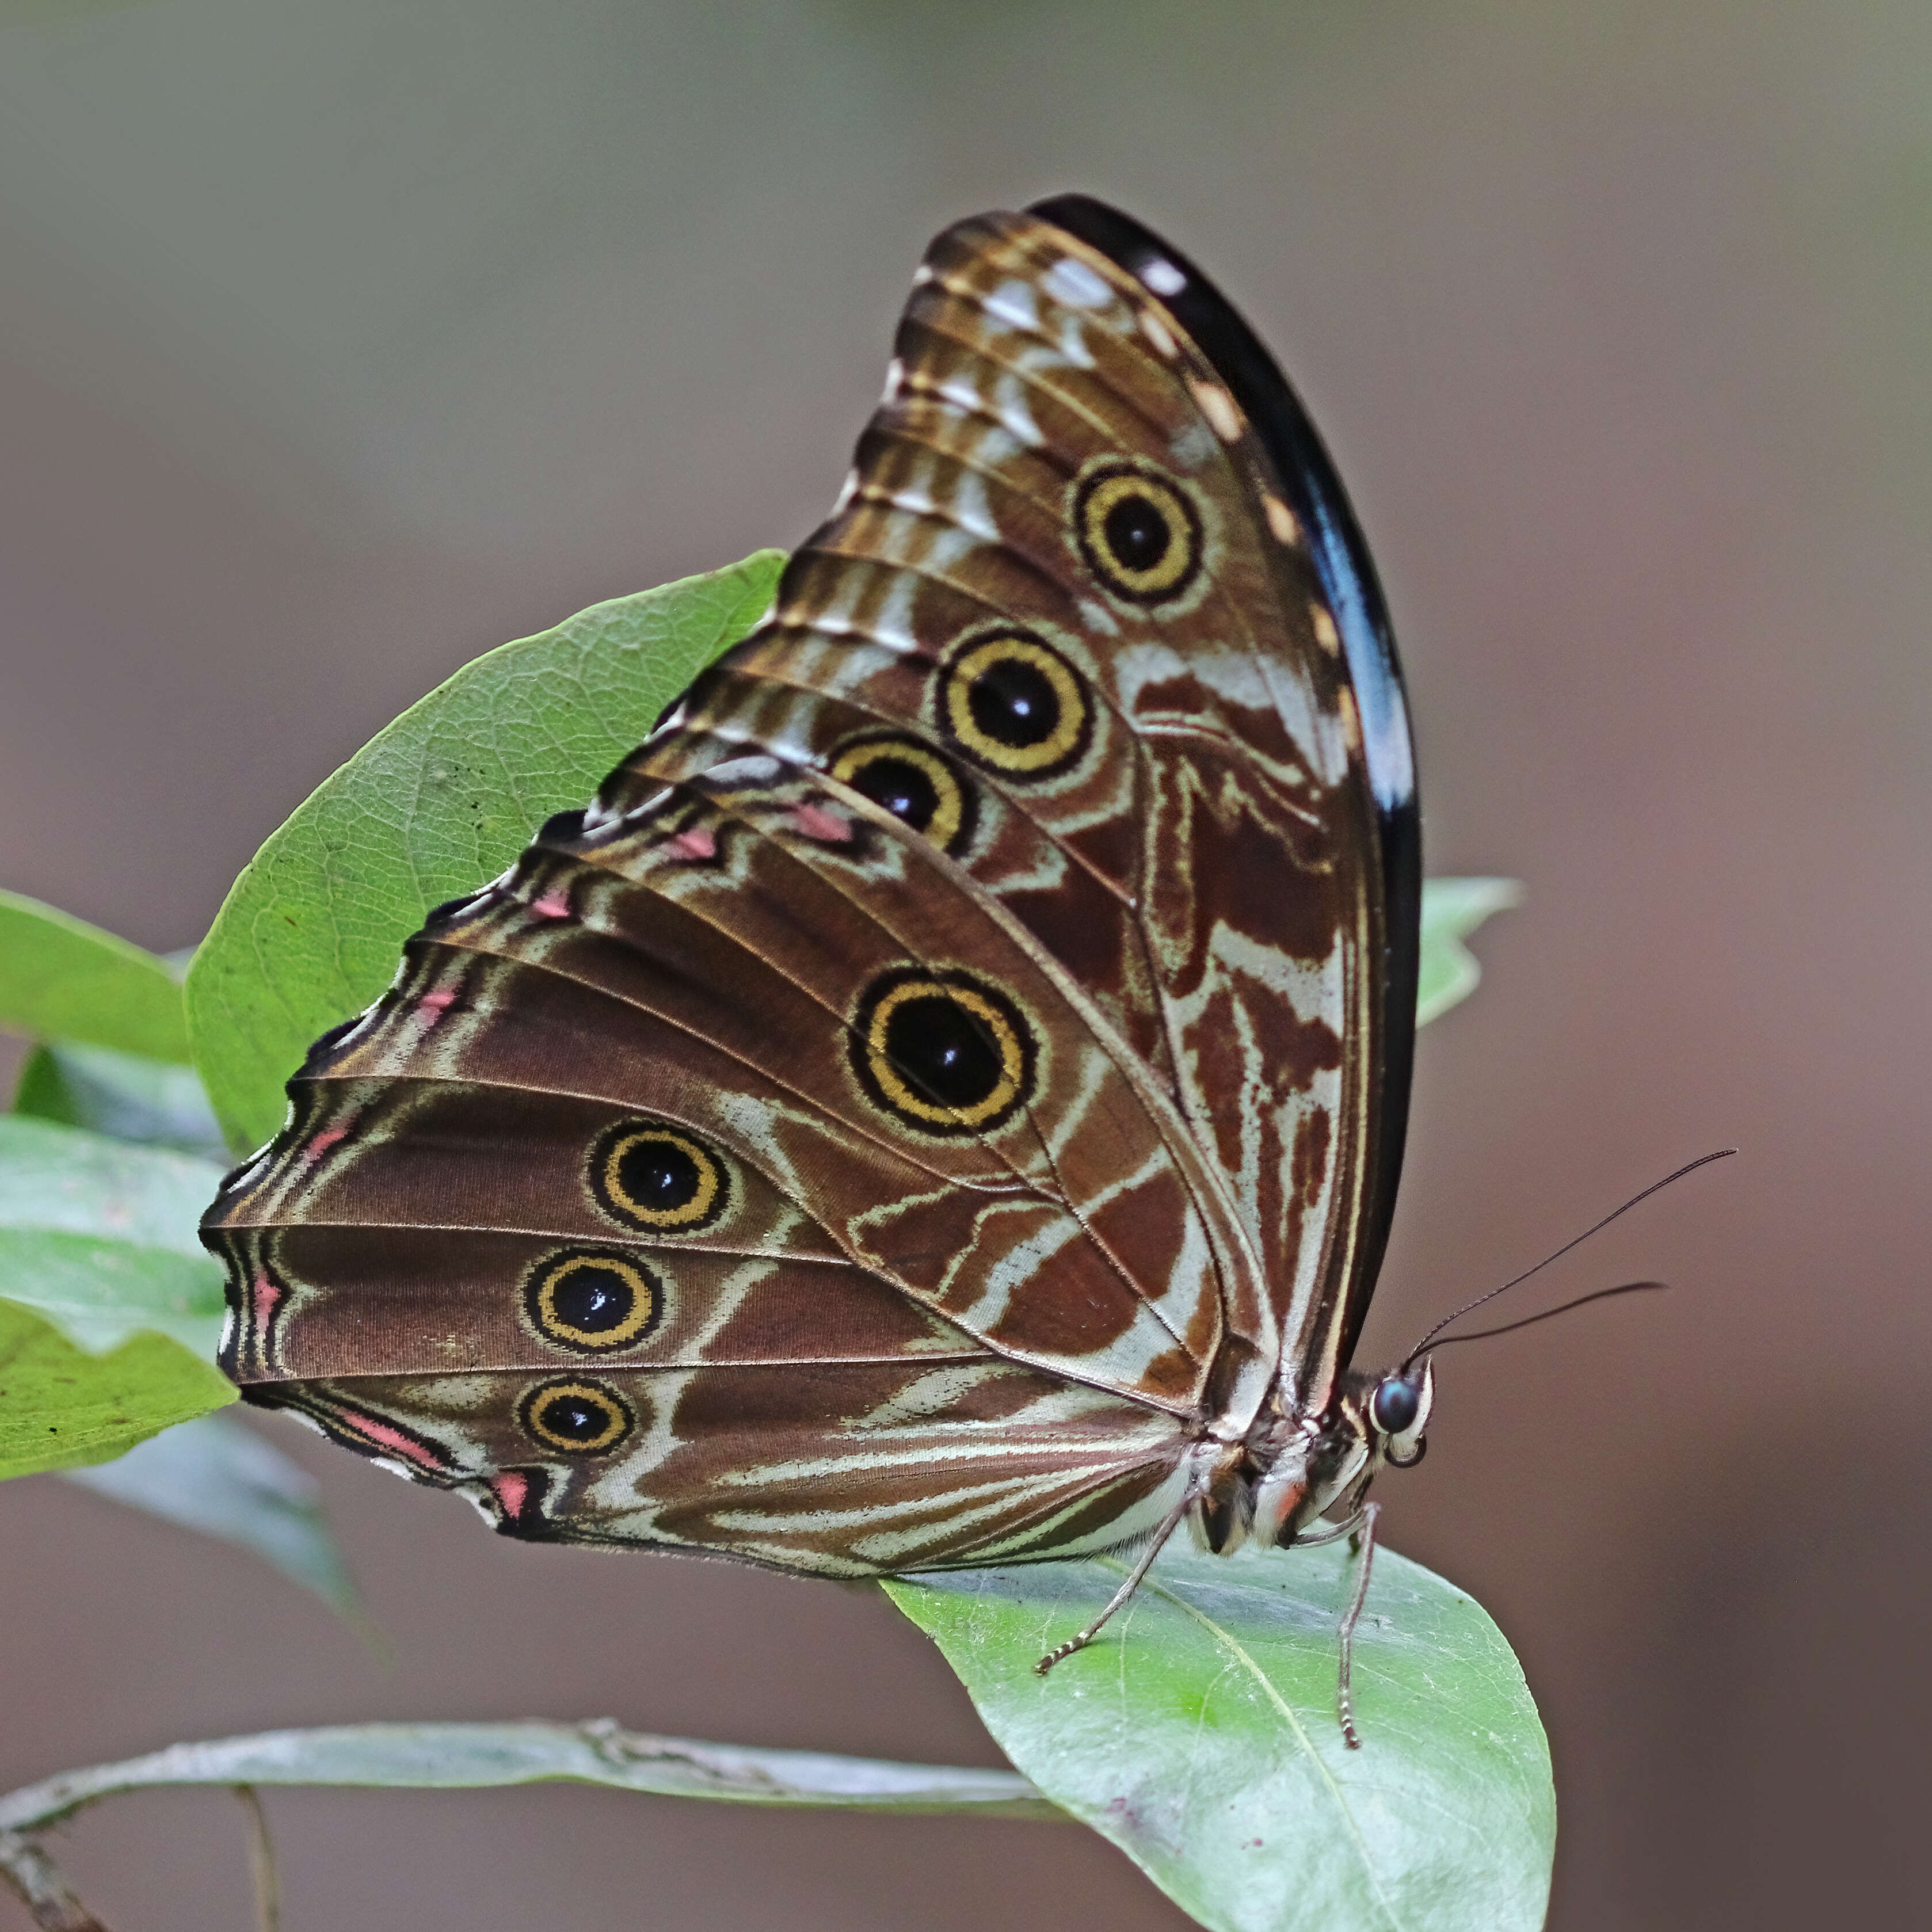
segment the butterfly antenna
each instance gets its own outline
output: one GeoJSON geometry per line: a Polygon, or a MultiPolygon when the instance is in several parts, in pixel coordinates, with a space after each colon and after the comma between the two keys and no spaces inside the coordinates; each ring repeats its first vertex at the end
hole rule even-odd
{"type": "MultiPolygon", "coordinates": [[[[1736,1154],[1737,1148],[1728,1148],[1705,1154],[1676,1169],[1624,1202],[1618,1208],[1516,1276],[1474,1298],[1433,1325],[1403,1360],[1403,1371],[1422,1356],[1442,1331],[1470,1312],[1532,1277],[1647,1198],[1700,1168],[1736,1154]]],[[[1598,1294],[1612,1294],[1664,1285],[1635,1282],[1618,1288],[1598,1292],[1598,1294]]],[[[1528,1324],[1524,1322],[1508,1324],[1510,1328],[1528,1324]]],[[[1565,1311],[1560,1309],[1547,1311],[1551,1315],[1565,1311]]],[[[1582,1298],[1582,1301],[1598,1298],[1593,1295],[1582,1298]]],[[[1477,1339],[1473,1336],[1455,1339],[1477,1339]]]]}
{"type": "Polygon", "coordinates": [[[1433,1345],[1435,1348],[1502,1335],[1550,1319],[1592,1303],[1636,1292],[1666,1291],[1669,1285],[1660,1281],[1646,1280],[1630,1282],[1587,1293],[1553,1308],[1487,1329],[1448,1336],[1433,1345]]]}

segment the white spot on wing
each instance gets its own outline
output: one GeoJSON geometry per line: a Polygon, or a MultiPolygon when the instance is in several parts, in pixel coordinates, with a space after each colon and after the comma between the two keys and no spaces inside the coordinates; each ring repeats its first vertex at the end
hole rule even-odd
{"type": "Polygon", "coordinates": [[[1243,428],[1241,416],[1228,392],[1219,385],[1190,379],[1188,386],[1201,412],[1223,442],[1232,442],[1239,440],[1243,428]]]}
{"type": "Polygon", "coordinates": [[[1057,300],[1076,308],[1095,310],[1106,307],[1112,299],[1112,292],[1106,281],[1088,265],[1072,257],[1066,257],[1054,264],[1042,278],[1042,284],[1057,300]]]}
{"type": "Polygon", "coordinates": [[[1286,504],[1270,494],[1264,498],[1265,514],[1270,531],[1278,542],[1285,545],[1299,548],[1303,538],[1298,521],[1286,504]]]}
{"type": "Polygon", "coordinates": [[[1014,278],[1004,282],[982,300],[982,307],[987,316],[1011,329],[1036,332],[1040,325],[1034,289],[1027,282],[1014,278]]]}
{"type": "Polygon", "coordinates": [[[1165,359],[1173,360],[1178,354],[1178,345],[1172,334],[1160,318],[1150,310],[1144,310],[1139,314],[1138,325],[1143,334],[1157,353],[1165,359]]]}
{"type": "Polygon", "coordinates": [[[1165,298],[1178,294],[1186,285],[1186,277],[1172,263],[1162,258],[1155,257],[1145,262],[1139,270],[1141,280],[1153,292],[1165,298]]]}

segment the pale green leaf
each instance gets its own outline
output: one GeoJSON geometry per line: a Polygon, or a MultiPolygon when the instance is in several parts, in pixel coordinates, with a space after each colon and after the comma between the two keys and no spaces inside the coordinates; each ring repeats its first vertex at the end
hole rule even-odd
{"type": "Polygon", "coordinates": [[[1480,979],[1480,964],[1463,943],[1492,914],[1521,904],[1522,889],[1514,880],[1489,878],[1447,878],[1428,880],[1424,886],[1421,920],[1421,949],[1417,1019],[1418,1026],[1429,1023],[1468,997],[1480,979]]]}
{"type": "Polygon", "coordinates": [[[82,1347],[98,1351],[145,1329],[166,1335],[199,1357],[212,1358],[224,1307],[223,1269],[200,1246],[196,1232],[200,1214],[212,1197],[222,1170],[195,1156],[118,1142],[83,1130],[11,1114],[0,1118],[0,1296],[36,1308],[82,1347]]]}
{"type": "Polygon", "coordinates": [[[22,1066],[13,1102],[16,1113],[86,1128],[120,1140],[154,1144],[225,1160],[225,1146],[198,1074],[193,1066],[57,1040],[38,1046],[22,1066]]]}
{"type": "Polygon", "coordinates": [[[63,1038],[180,1063],[189,1059],[182,985],[164,961],[130,943],[35,899],[0,891],[0,1029],[40,1038],[63,1038]]]}
{"type": "Polygon", "coordinates": [[[508,865],[546,817],[589,802],[608,773],[646,736],[662,710],[707,663],[752,629],[769,604],[784,557],[765,551],[728,568],[594,607],[548,631],[487,653],[404,713],[322,784],[271,838],[234,886],[189,971],[188,1000],[196,1060],[232,1146],[243,1150],[273,1135],[285,1113],[282,1088],[320,1033],[365,1006],[392,982],[404,942],[435,904],[473,890],[508,865]]]}
{"type": "Polygon", "coordinates": [[[364,1621],[358,1594],[322,1509],[319,1486],[297,1463],[249,1429],[226,1417],[208,1415],[168,1428],[113,1461],[66,1472],[68,1479],[99,1494],[178,1526],[229,1541],[253,1553],[356,1622],[364,1621]]]}
{"type": "Polygon", "coordinates": [[[1346,1546],[1215,1558],[1192,1552],[1167,1555],[1096,1643],[1040,1678],[1034,1663],[1100,1610],[1125,1571],[1110,1558],[925,1576],[886,1585],[899,1606],[935,1638],[1010,1760],[1050,1798],[1110,1838],[1193,1917],[1220,1932],[1534,1932],[1544,1921],[1553,1852],[1555,1810],[1547,1744],[1519,1666],[1496,1625],[1467,1594],[1385,1549],[1378,1552],[1354,1670],[1361,1750],[1347,1748],[1336,1720],[1336,1622],[1353,1574],[1346,1546]]]}
{"type": "Polygon", "coordinates": [[[162,1335],[142,1333],[103,1355],[84,1352],[34,1310],[0,1298],[0,1478],[110,1460],[151,1435],[234,1401],[236,1391],[214,1366],[162,1335]]]}

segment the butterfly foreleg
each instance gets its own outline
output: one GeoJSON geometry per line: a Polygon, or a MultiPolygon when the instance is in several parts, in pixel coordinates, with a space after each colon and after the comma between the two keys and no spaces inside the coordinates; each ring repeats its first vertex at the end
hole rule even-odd
{"type": "Polygon", "coordinates": [[[1140,1557],[1100,1614],[1072,1638],[1043,1655],[1034,1666],[1036,1674],[1043,1676],[1057,1664],[1090,1643],[1103,1626],[1132,1596],[1161,1550],[1198,1498],[1191,1486],[1154,1532],[1140,1557]]]}
{"type": "Polygon", "coordinates": [[[1352,1684],[1352,1648],[1354,1634],[1363,1612],[1370,1582],[1380,1505],[1365,1500],[1354,1513],[1340,1523],[1329,1526],[1318,1534],[1297,1536],[1295,1546],[1304,1547],[1329,1544],[1347,1536],[1359,1561],[1354,1589],[1340,1624],[1338,1633],[1340,1654],[1337,1702],[1339,1720],[1348,1748],[1360,1749],[1360,1739],[1354,1722],[1352,1684]]]}

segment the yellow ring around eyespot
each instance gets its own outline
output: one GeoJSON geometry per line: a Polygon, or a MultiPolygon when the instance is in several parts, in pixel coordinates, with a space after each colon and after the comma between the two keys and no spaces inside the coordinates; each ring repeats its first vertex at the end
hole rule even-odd
{"type": "Polygon", "coordinates": [[[1085,550],[1114,587],[1137,600],[1155,598],[1179,586],[1198,562],[1194,518],[1174,488],[1157,478],[1136,470],[1106,475],[1091,488],[1081,502],[1082,532],[1085,550]],[[1159,561],[1146,569],[1134,569],[1116,555],[1106,531],[1106,518],[1121,502],[1137,496],[1152,502],[1168,530],[1168,544],[1159,561]]]}
{"type": "Polygon", "coordinates": [[[950,850],[964,824],[964,800],[956,776],[941,758],[915,743],[899,739],[864,742],[842,752],[830,766],[830,776],[849,785],[872,764],[887,758],[910,765],[924,773],[933,783],[938,801],[932,817],[921,834],[943,850],[950,850]]]}
{"type": "Polygon", "coordinates": [[[690,1226],[706,1219],[712,1211],[724,1184],[722,1169],[709,1150],[698,1142],[669,1130],[651,1127],[623,1135],[612,1144],[605,1156],[602,1176],[604,1190],[622,1214],[645,1228],[668,1229],[690,1226]],[[620,1162],[629,1150],[644,1143],[660,1143],[676,1148],[692,1160],[698,1174],[698,1187],[690,1201],[674,1209],[649,1208],[635,1202],[622,1186],[620,1162]]]}
{"type": "Polygon", "coordinates": [[[542,1333],[574,1348],[602,1352],[623,1348],[635,1340],[651,1327],[658,1309],[658,1288],[641,1269],[617,1256],[598,1254],[568,1255],[547,1269],[538,1282],[535,1298],[537,1326],[542,1333]],[[556,1290],[570,1276],[586,1268],[616,1274],[632,1290],[633,1307],[624,1321],[614,1328],[596,1331],[583,1330],[563,1319],[556,1309],[556,1290]]]}
{"type": "Polygon", "coordinates": [[[601,1387],[588,1382],[554,1382],[541,1385],[519,1405],[526,1432],[539,1442],[568,1454],[594,1454],[610,1448],[625,1437],[633,1424],[626,1410],[601,1387]],[[545,1429],[540,1420],[543,1408],[558,1397],[574,1398],[602,1412],[606,1419],[604,1427],[596,1437],[585,1440],[568,1438],[545,1429]]]}
{"type": "Polygon", "coordinates": [[[1024,1072],[1024,1055],[1020,1040],[1007,1016],[974,988],[936,980],[913,980],[902,982],[880,1000],[873,1012],[866,1042],[870,1070],[883,1093],[893,1107],[935,1124],[977,1126],[1010,1106],[1018,1091],[1024,1072]],[[936,997],[948,999],[981,1020],[991,1030],[1000,1058],[1001,1078],[992,1092],[970,1108],[961,1108],[934,1104],[909,1086],[892,1066],[886,1051],[886,1027],[894,1011],[909,1000],[936,997]]]}
{"type": "Polygon", "coordinates": [[[947,723],[955,738],[977,758],[1000,770],[1018,774],[1057,766],[1077,750],[1087,721],[1085,700],[1078,679],[1058,654],[1030,639],[1001,633],[970,646],[951,664],[945,694],[947,723]],[[970,699],[974,682],[1000,663],[1024,662],[1045,676],[1058,702],[1059,715],[1052,733],[1036,744],[1017,747],[1002,744],[982,732],[972,715],[970,699]]]}

